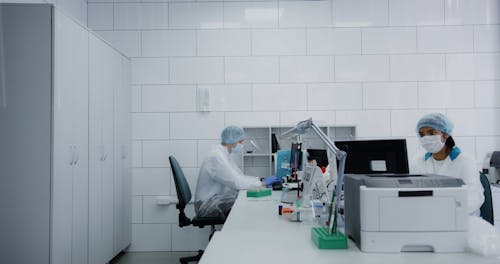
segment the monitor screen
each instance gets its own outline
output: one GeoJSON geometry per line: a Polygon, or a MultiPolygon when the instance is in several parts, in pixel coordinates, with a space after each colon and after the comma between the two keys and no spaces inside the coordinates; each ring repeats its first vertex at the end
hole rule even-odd
{"type": "Polygon", "coordinates": [[[387,139],[385,140],[368,140],[346,141],[336,141],[335,144],[338,148],[346,152],[347,154],[345,169],[345,173],[354,174],[366,174],[389,173],[408,173],[409,171],[406,143],[406,139],[387,139]]]}
{"type": "Polygon", "coordinates": [[[307,155],[308,153],[307,159],[308,161],[315,160],[316,160],[317,166],[321,167],[320,168],[329,166],[328,165],[328,161],[327,150],[325,149],[307,149],[307,155]]]}
{"type": "Polygon", "coordinates": [[[292,143],[291,147],[290,156],[290,169],[296,169],[296,171],[298,171],[302,170],[302,143],[292,143]]]}

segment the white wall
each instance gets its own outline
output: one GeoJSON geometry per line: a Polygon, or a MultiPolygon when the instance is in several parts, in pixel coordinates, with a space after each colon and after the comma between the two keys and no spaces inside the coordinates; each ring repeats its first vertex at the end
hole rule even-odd
{"type": "Polygon", "coordinates": [[[88,0],[88,25],[133,59],[133,134],[134,140],[133,207],[134,217],[132,250],[193,250],[207,244],[207,232],[194,228],[178,228],[176,206],[156,206],[156,197],[176,195],[168,163],[168,155],[175,154],[183,166],[194,193],[198,169],[210,144],[215,143],[222,128],[227,125],[268,125],[284,124],[311,116],[316,119],[334,124],[355,124],[359,138],[380,138],[403,137],[408,139],[410,157],[417,149],[414,127],[419,117],[428,112],[439,111],[449,115],[456,125],[454,136],[461,147],[481,162],[486,152],[500,147],[500,0],[343,0],[309,1],[146,1],[88,0]],[[212,111],[208,113],[197,112],[197,91],[199,87],[211,89],[212,111]]]}
{"type": "Polygon", "coordinates": [[[0,3],[50,3],[54,4],[59,8],[66,14],[74,18],[78,21],[83,25],[87,25],[87,0],[0,0],[0,3]]]}

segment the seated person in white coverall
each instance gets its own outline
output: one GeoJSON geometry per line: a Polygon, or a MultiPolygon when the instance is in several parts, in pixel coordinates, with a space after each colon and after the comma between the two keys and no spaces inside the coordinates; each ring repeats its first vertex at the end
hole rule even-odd
{"type": "Polygon", "coordinates": [[[197,216],[206,217],[227,217],[227,216],[237,197],[239,190],[256,188],[268,186],[274,182],[277,178],[273,176],[266,177],[261,182],[258,177],[246,176],[233,161],[230,155],[233,154],[237,155],[242,153],[243,146],[242,144],[245,138],[244,132],[242,128],[234,126],[228,126],[221,132],[221,144],[216,145],[202,163],[198,178],[195,196],[195,208],[197,216]]]}
{"type": "Polygon", "coordinates": [[[484,201],[483,189],[480,180],[479,173],[476,167],[474,160],[464,153],[456,146],[452,136],[453,124],[446,116],[440,113],[432,113],[422,117],[418,122],[416,127],[416,131],[420,138],[421,146],[428,152],[415,155],[410,165],[411,173],[419,174],[428,173],[433,173],[462,179],[468,188],[468,213],[474,215],[479,215],[480,208],[484,201]]]}

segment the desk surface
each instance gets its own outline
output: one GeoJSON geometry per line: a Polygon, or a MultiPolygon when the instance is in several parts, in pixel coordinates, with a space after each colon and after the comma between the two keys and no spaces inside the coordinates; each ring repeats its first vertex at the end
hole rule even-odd
{"type": "Polygon", "coordinates": [[[299,263],[303,264],[312,263],[334,263],[339,264],[346,263],[413,263],[417,264],[428,263],[480,264],[487,263],[500,263],[500,259],[494,258],[486,258],[470,253],[443,254],[433,253],[365,253],[360,251],[350,239],[347,250],[321,250],[316,247],[310,238],[310,228],[316,224],[310,219],[310,213],[304,213],[304,222],[290,222],[286,217],[278,215],[279,193],[273,192],[273,196],[260,198],[247,198],[245,192],[241,192],[225,224],[220,232],[216,232],[206,249],[200,262],[201,264],[248,263],[299,263]]]}

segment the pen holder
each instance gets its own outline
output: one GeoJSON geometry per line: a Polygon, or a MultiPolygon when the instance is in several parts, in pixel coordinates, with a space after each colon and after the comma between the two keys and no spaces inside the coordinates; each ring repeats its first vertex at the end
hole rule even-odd
{"type": "Polygon", "coordinates": [[[311,229],[311,238],[315,244],[319,249],[347,249],[347,237],[343,233],[339,232],[328,234],[328,228],[322,227],[315,227],[311,229]]]}

